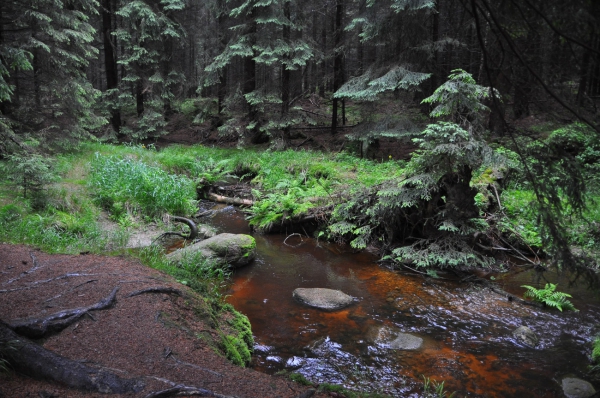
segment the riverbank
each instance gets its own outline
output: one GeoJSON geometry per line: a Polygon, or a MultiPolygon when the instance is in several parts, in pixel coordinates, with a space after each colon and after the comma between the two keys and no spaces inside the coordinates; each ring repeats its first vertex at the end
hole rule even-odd
{"type": "MultiPolygon", "coordinates": [[[[46,349],[70,359],[82,362],[99,370],[107,370],[123,378],[138,380],[144,386],[140,391],[124,394],[129,397],[145,397],[154,392],[166,390],[181,384],[227,396],[246,397],[302,397],[310,389],[283,377],[272,376],[234,365],[215,349],[221,335],[232,331],[232,327],[215,328],[215,322],[203,298],[168,275],[144,266],[137,260],[121,256],[111,257],[88,254],[76,255],[50,255],[23,245],[0,244],[0,294],[3,304],[0,308],[0,318],[10,323],[18,319],[39,318],[67,310],[92,305],[109,295],[113,289],[118,288],[114,304],[108,308],[91,312],[64,329],[38,342],[46,349]]],[[[87,396],[98,397],[107,395],[73,389],[51,381],[42,381],[16,372],[0,373],[0,396],[7,397],[41,396],[62,398],[87,396]]],[[[232,314],[223,313],[225,320],[232,314]]],[[[315,397],[328,395],[318,392],[315,397]]]]}

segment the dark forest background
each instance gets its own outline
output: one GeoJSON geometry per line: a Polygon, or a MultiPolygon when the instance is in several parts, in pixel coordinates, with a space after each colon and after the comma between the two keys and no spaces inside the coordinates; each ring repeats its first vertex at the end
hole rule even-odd
{"type": "Polygon", "coordinates": [[[279,138],[285,142],[294,126],[324,125],[334,134],[345,124],[363,123],[370,137],[399,133],[420,116],[403,112],[400,103],[420,110],[425,118],[431,109],[420,101],[432,94],[455,68],[469,72],[480,85],[498,89],[501,99],[491,98],[486,125],[496,135],[512,134],[527,126],[528,117],[564,123],[580,120],[598,129],[598,101],[600,94],[600,3],[590,0],[561,1],[413,0],[147,0],[143,1],[93,0],[69,1],[47,0],[5,0],[0,3],[0,130],[3,137],[0,154],[10,152],[11,145],[22,145],[24,134],[33,134],[37,140],[80,139],[91,133],[136,141],[166,134],[172,115],[186,113],[192,121],[218,130],[220,136],[255,143],[279,138]]]}

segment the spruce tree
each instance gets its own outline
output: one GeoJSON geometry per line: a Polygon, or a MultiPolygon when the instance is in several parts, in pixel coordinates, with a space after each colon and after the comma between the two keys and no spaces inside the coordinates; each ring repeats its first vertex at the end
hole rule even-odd
{"type": "Polygon", "coordinates": [[[304,67],[313,54],[311,47],[302,37],[301,4],[288,0],[278,0],[258,1],[244,1],[239,7],[230,8],[228,15],[238,23],[231,28],[233,36],[223,50],[205,70],[210,73],[222,75],[225,68],[241,64],[244,74],[243,82],[239,82],[239,89],[229,93],[226,109],[229,118],[220,129],[222,134],[236,134],[241,137],[248,136],[257,142],[277,133],[289,131],[289,127],[300,122],[300,113],[296,112],[290,101],[295,99],[290,97],[290,73],[304,67]],[[271,76],[269,79],[258,79],[258,74],[271,76]],[[280,112],[268,112],[279,108],[280,112]]]}
{"type": "Polygon", "coordinates": [[[121,132],[136,140],[164,135],[166,126],[165,113],[169,110],[174,97],[174,89],[183,83],[185,77],[177,67],[170,62],[175,50],[180,46],[185,33],[181,26],[174,18],[175,13],[185,8],[185,2],[181,0],[166,0],[146,1],[139,0],[135,1],[121,1],[116,13],[120,18],[120,27],[113,33],[122,46],[122,53],[117,63],[123,66],[124,72],[119,87],[119,102],[116,106],[127,109],[134,109],[137,117],[132,126],[122,127],[121,132]]]}

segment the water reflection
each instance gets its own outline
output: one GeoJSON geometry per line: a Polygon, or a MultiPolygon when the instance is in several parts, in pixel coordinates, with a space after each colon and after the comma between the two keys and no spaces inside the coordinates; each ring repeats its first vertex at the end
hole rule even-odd
{"type": "MultiPolygon", "coordinates": [[[[573,303],[582,311],[561,313],[513,303],[481,286],[396,273],[378,266],[373,256],[367,253],[358,253],[304,237],[300,240],[278,235],[254,235],[257,241],[258,255],[254,264],[236,271],[228,292],[228,301],[249,317],[257,344],[252,366],[269,374],[284,369],[300,373],[312,381],[343,384],[352,388],[383,392],[396,396],[418,396],[422,388],[422,374],[445,383],[447,391],[458,391],[458,396],[513,397],[562,397],[560,379],[568,374],[585,378],[590,342],[600,320],[600,308],[597,293],[571,286],[558,274],[543,274],[546,278],[574,296],[573,303]],[[299,287],[321,287],[341,290],[355,298],[355,303],[342,311],[328,312],[303,306],[292,299],[292,291],[299,287]],[[415,350],[396,349],[373,338],[373,331],[383,329],[422,338],[422,345],[415,350]],[[529,326],[540,337],[540,345],[534,349],[518,345],[511,332],[521,325],[529,326]]],[[[510,275],[495,275],[502,289],[519,296],[523,294],[522,284],[537,286],[545,283],[535,271],[530,270],[510,275]]],[[[214,215],[212,223],[224,232],[251,233],[242,216],[226,206],[214,215]]]]}

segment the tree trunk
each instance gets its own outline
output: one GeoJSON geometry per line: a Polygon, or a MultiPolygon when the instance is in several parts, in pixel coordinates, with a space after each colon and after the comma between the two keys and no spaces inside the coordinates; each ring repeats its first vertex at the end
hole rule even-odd
{"type": "MultiPolygon", "coordinates": [[[[219,49],[219,53],[223,53],[225,51],[228,41],[227,28],[226,30],[225,22],[227,19],[227,15],[224,10],[224,0],[219,0],[217,4],[218,10],[218,14],[217,21],[220,41],[219,42],[220,47],[219,49]]],[[[224,104],[227,93],[227,82],[228,66],[226,65],[219,73],[219,80],[217,96],[218,110],[218,114],[221,118],[224,108],[224,104]]]]}
{"type": "MultiPolygon", "coordinates": [[[[343,76],[344,70],[343,63],[344,55],[341,46],[342,45],[343,33],[342,19],[344,10],[343,5],[343,0],[336,0],[335,26],[334,27],[334,64],[333,93],[334,93],[342,86],[344,77],[343,76]]],[[[339,99],[333,97],[332,111],[331,134],[336,134],[338,123],[338,105],[339,99]]]]}
{"type": "MultiPolygon", "coordinates": [[[[114,7],[113,0],[103,0],[102,7],[102,25],[103,33],[104,55],[104,59],[106,78],[106,90],[112,90],[118,87],[118,68],[116,60],[115,51],[116,46],[111,39],[113,26],[113,17],[114,7]]],[[[111,124],[116,132],[120,132],[121,120],[120,110],[116,107],[111,109],[111,124]]]]}
{"type": "Polygon", "coordinates": [[[138,82],[137,80],[136,89],[136,105],[137,117],[141,117],[144,111],[144,97],[142,79],[140,76],[138,82]]]}

